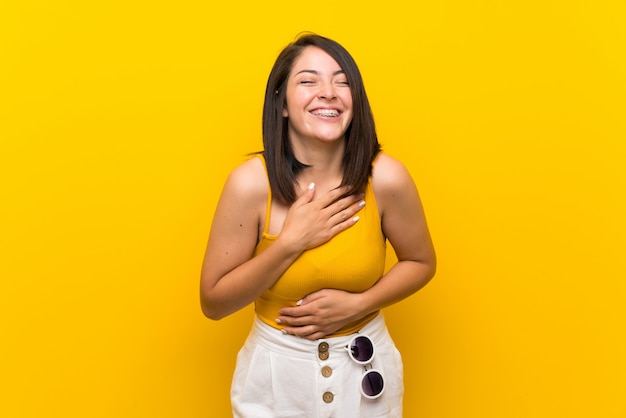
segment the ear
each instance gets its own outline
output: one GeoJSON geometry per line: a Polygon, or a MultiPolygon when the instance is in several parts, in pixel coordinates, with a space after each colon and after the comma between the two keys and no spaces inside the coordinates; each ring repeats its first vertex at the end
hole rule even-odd
{"type": "Polygon", "coordinates": [[[282,112],[282,116],[285,118],[289,117],[288,116],[288,112],[286,108],[284,107],[282,112]]]}

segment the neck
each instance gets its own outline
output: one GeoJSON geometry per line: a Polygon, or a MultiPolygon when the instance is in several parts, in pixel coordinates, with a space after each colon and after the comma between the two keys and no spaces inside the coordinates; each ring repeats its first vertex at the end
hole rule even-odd
{"type": "Polygon", "coordinates": [[[343,166],[342,162],[344,153],[344,141],[337,141],[339,142],[319,144],[319,146],[311,146],[303,147],[302,144],[292,144],[296,158],[301,162],[309,166],[302,171],[299,176],[299,183],[306,187],[312,182],[318,186],[325,189],[331,189],[340,185],[343,177],[343,166]]]}

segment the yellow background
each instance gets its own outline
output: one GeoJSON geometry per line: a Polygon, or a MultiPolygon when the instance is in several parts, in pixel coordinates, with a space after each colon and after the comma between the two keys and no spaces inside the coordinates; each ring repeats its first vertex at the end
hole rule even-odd
{"type": "Polygon", "coordinates": [[[365,2],[276,2],[138,1],[21,0],[0,2],[0,339],[0,417],[228,417],[228,391],[236,353],[248,331],[252,313],[250,308],[216,323],[202,317],[198,300],[199,271],[213,211],[226,174],[250,152],[259,150],[262,97],[267,76],[278,51],[300,31],[311,30],[340,41],[353,53],[363,72],[383,147],[407,164],[421,191],[439,256],[439,273],[422,292],[385,311],[388,324],[405,359],[406,417],[440,418],[535,417],[626,417],[626,345],[624,338],[626,279],[626,6],[622,0],[557,0],[365,2]]]}

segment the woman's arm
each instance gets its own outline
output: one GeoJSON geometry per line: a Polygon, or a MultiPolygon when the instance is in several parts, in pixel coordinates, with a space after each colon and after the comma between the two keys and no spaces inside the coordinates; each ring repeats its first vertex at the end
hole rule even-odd
{"type": "Polygon", "coordinates": [[[365,310],[371,312],[392,304],[413,294],[426,285],[434,275],[436,270],[436,255],[427,225],[423,207],[415,184],[403,164],[387,155],[381,155],[377,164],[381,170],[381,175],[374,176],[373,184],[376,195],[381,207],[383,232],[394,249],[398,261],[369,291],[362,293],[362,302],[365,310]]]}
{"type": "Polygon", "coordinates": [[[406,168],[400,162],[382,153],[378,158],[374,170],[372,181],[378,207],[382,217],[382,229],[396,253],[398,261],[374,286],[362,293],[351,293],[334,289],[324,289],[306,296],[300,306],[283,308],[278,320],[286,326],[285,332],[311,339],[319,339],[336,331],[346,324],[401,300],[409,296],[425,286],[434,275],[436,267],[436,258],[420,199],[414,183],[406,168]]]}
{"type": "Polygon", "coordinates": [[[226,182],[216,209],[202,268],[200,292],[202,310],[207,317],[218,320],[246,306],[257,298],[276,281],[303,251],[321,244],[340,232],[352,226],[357,220],[352,217],[359,209],[359,196],[340,197],[346,192],[346,188],[339,188],[314,200],[314,188],[306,189],[289,210],[282,230],[275,242],[260,254],[253,258],[265,212],[268,190],[266,176],[261,162],[255,158],[244,163],[232,172],[226,182]]]}

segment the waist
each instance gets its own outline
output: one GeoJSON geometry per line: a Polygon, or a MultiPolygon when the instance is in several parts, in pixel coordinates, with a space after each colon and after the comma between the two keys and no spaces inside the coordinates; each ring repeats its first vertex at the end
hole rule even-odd
{"type": "MultiPolygon", "coordinates": [[[[312,352],[317,352],[318,347],[321,342],[327,342],[329,346],[329,353],[345,354],[345,348],[348,344],[353,336],[354,332],[348,334],[336,336],[330,336],[317,340],[313,341],[291,335],[283,334],[279,329],[264,322],[258,316],[254,318],[252,330],[248,338],[250,341],[263,346],[275,352],[310,360],[312,352]]],[[[370,337],[375,344],[383,342],[389,335],[385,323],[383,314],[377,311],[364,326],[356,331],[370,337]]]]}
{"type": "MultiPolygon", "coordinates": [[[[280,331],[284,326],[277,324],[275,320],[279,315],[279,310],[286,305],[280,302],[274,302],[257,300],[255,304],[255,309],[256,315],[255,319],[276,330],[280,331]]],[[[373,312],[358,320],[349,323],[328,337],[334,337],[343,336],[359,332],[371,322],[380,312],[373,312]]]]}

